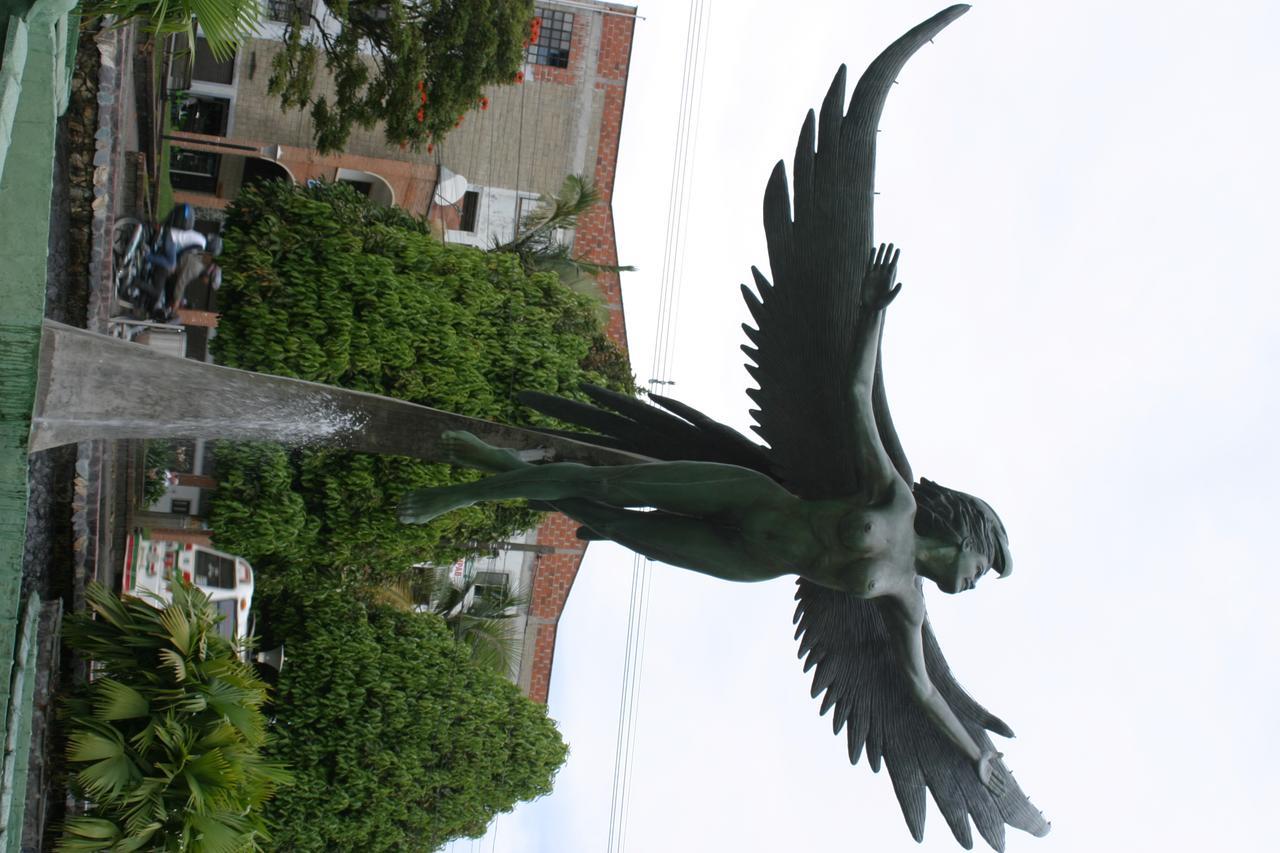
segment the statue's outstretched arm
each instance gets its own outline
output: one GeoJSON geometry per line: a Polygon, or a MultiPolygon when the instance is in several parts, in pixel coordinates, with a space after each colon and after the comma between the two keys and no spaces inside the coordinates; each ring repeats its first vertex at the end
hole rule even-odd
{"type": "Polygon", "coordinates": [[[1007,788],[1008,776],[997,752],[982,750],[960,721],[953,710],[929,677],[924,657],[922,633],[925,609],[922,594],[918,586],[914,586],[908,595],[879,598],[881,610],[888,629],[894,655],[907,677],[913,697],[938,729],[946,735],[974,765],[981,781],[998,796],[1007,788]]]}
{"type": "Polygon", "coordinates": [[[866,486],[871,491],[882,494],[894,483],[902,478],[886,450],[875,417],[873,398],[882,331],[886,309],[901,289],[901,284],[895,284],[899,252],[891,245],[882,244],[871,255],[861,292],[862,299],[855,334],[858,344],[854,354],[853,375],[853,391],[859,439],[857,451],[862,457],[860,470],[866,472],[866,486]]]}

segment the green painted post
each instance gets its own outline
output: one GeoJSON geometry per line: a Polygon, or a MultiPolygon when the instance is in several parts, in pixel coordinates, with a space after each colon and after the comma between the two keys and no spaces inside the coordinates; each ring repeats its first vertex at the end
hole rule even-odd
{"type": "Polygon", "coordinates": [[[41,606],[40,597],[33,593],[28,599],[23,616],[17,649],[17,665],[14,669],[6,735],[4,743],[4,768],[0,783],[0,819],[4,820],[0,828],[0,850],[4,853],[20,853],[23,830],[23,819],[26,801],[32,725],[32,708],[36,676],[35,669],[39,645],[37,638],[41,606]]]}
{"type": "MultiPolygon", "coordinates": [[[[26,24],[27,52],[22,71],[20,96],[13,112],[10,144],[0,185],[0,301],[7,309],[0,332],[0,440],[0,695],[1,707],[8,707],[9,681],[16,638],[27,500],[27,469],[26,450],[45,291],[53,147],[55,124],[51,61],[53,56],[51,27],[26,24]]],[[[11,18],[10,35],[16,29],[11,18]]]]}
{"type": "Polygon", "coordinates": [[[68,50],[75,43],[68,31],[67,12],[75,0],[0,0],[0,21],[4,21],[4,55],[0,62],[0,304],[6,309],[0,324],[0,708],[4,708],[4,752],[0,772],[0,852],[20,849],[29,754],[34,657],[40,600],[33,595],[24,619],[19,619],[27,504],[27,449],[46,286],[56,118],[66,108],[70,68],[68,50]]]}

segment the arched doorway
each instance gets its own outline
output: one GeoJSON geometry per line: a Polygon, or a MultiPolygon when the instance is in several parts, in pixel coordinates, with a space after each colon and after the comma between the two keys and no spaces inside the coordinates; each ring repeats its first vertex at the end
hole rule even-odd
{"type": "Polygon", "coordinates": [[[379,175],[368,171],[339,168],[335,177],[335,181],[349,184],[376,204],[384,206],[394,206],[395,198],[394,191],[389,183],[379,175]]]}

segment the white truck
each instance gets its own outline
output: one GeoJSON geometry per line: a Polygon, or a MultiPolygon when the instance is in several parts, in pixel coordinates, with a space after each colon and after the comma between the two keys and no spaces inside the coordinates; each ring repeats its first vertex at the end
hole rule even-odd
{"type": "Polygon", "coordinates": [[[177,576],[193,584],[209,596],[218,612],[226,617],[218,626],[225,637],[238,644],[243,644],[250,635],[249,617],[254,587],[252,566],[243,558],[218,551],[204,545],[147,538],[145,530],[137,529],[126,542],[121,594],[140,595],[151,593],[166,601],[171,600],[170,581],[177,576]]]}

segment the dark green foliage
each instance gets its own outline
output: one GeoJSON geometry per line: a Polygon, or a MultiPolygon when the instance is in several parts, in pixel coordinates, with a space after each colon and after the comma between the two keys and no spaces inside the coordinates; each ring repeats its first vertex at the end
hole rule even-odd
{"type": "Polygon", "coordinates": [[[89,0],[81,6],[84,20],[93,20],[100,16],[114,15],[118,26],[138,19],[146,29],[161,37],[176,33],[186,33],[188,45],[195,42],[194,20],[198,20],[201,32],[215,56],[226,60],[233,57],[238,46],[253,36],[260,26],[261,10],[257,0],[89,0]]]}
{"type": "Polygon", "coordinates": [[[163,497],[167,489],[166,471],[176,461],[173,456],[171,445],[159,440],[146,442],[144,454],[144,485],[141,507],[149,507],[163,497]]]}
{"type": "Polygon", "coordinates": [[[216,446],[220,484],[215,494],[219,547],[230,553],[253,556],[258,562],[271,555],[286,558],[291,554],[308,553],[315,539],[315,521],[309,518],[302,497],[293,490],[294,475],[288,453],[276,444],[237,444],[222,442],[216,446]]]}
{"type": "Polygon", "coordinates": [[[264,618],[287,647],[289,660],[282,672],[275,708],[277,721],[274,755],[292,766],[296,781],[286,796],[270,802],[268,814],[279,849],[298,851],[433,850],[452,838],[481,835],[492,817],[522,801],[548,793],[567,749],[544,708],[529,701],[497,673],[474,664],[437,616],[362,605],[339,593],[307,591],[275,597],[262,603],[264,618]]]}
{"type": "MultiPolygon", "coordinates": [[[[303,189],[279,182],[247,186],[228,215],[220,327],[213,351],[221,364],[374,392],[472,416],[525,425],[547,422],[514,402],[513,391],[528,389],[571,395],[584,380],[632,391],[625,358],[604,337],[589,300],[566,289],[552,273],[527,275],[514,255],[439,244],[419,221],[398,210],[374,206],[343,184],[303,189]]],[[[212,502],[211,521],[221,547],[249,558],[267,592],[280,580],[285,557],[310,572],[324,568],[360,582],[378,582],[426,559],[447,562],[473,541],[491,542],[532,525],[536,516],[523,508],[489,504],[454,513],[430,525],[400,525],[394,511],[405,491],[455,482],[474,475],[399,457],[363,456],[329,449],[225,451],[218,461],[221,485],[212,502]]]]}
{"type": "Polygon", "coordinates": [[[319,22],[317,5],[305,19],[299,16],[287,25],[282,51],[273,58],[268,91],[279,96],[284,109],[311,107],[316,146],[323,154],[342,151],[354,126],[369,128],[383,122],[387,142],[421,149],[428,141],[439,140],[482,98],[485,85],[511,82],[522,64],[533,13],[532,0],[434,0],[427,2],[386,3],[381,0],[335,0],[327,4],[328,13],[341,23],[337,33],[316,25],[318,45],[302,35],[302,28],[319,22]],[[335,87],[334,98],[312,98],[320,55],[335,87]]]}
{"type": "Polygon", "coordinates": [[[121,600],[94,582],[85,593],[91,610],[72,616],[65,628],[67,643],[95,662],[96,680],[78,686],[66,704],[69,723],[67,757],[74,772],[73,785],[93,803],[86,816],[68,821],[57,848],[63,851],[116,850],[187,850],[197,853],[256,849],[267,837],[261,809],[276,787],[290,778],[279,765],[265,761],[260,752],[266,744],[266,721],[261,711],[267,688],[219,632],[216,613],[206,595],[187,584],[175,582],[172,603],[156,606],[135,597],[121,600]]]}

